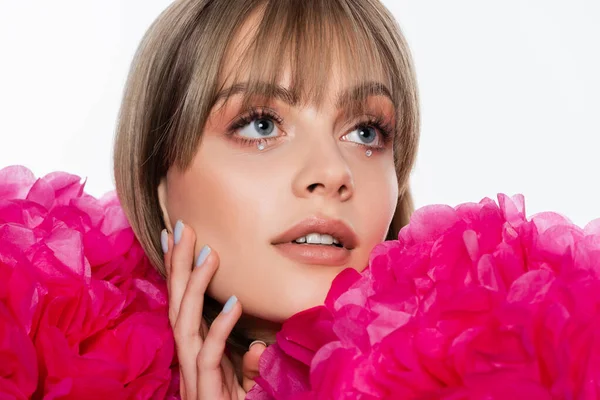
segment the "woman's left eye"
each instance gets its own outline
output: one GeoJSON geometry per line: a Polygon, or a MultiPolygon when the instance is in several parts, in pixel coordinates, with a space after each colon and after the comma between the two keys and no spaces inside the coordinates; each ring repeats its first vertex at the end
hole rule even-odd
{"type": "Polygon", "coordinates": [[[342,137],[343,140],[348,141],[354,142],[359,144],[371,147],[382,147],[384,143],[381,135],[376,128],[368,125],[359,126],[347,134],[342,137]]]}
{"type": "Polygon", "coordinates": [[[275,137],[279,136],[279,131],[274,121],[268,118],[259,118],[253,120],[244,127],[238,131],[238,135],[245,138],[250,139],[262,139],[275,137]]]}

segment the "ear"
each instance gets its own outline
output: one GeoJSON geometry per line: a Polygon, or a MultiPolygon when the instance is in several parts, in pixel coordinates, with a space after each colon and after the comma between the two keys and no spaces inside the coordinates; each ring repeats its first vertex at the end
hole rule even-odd
{"type": "Polygon", "coordinates": [[[166,227],[169,232],[173,232],[172,225],[168,214],[167,207],[167,181],[166,176],[161,179],[157,189],[159,203],[162,214],[163,221],[166,227]]]}

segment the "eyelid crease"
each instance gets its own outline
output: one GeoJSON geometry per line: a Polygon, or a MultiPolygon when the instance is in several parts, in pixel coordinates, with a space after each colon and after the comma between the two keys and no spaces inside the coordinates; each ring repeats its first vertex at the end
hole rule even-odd
{"type": "Polygon", "coordinates": [[[284,122],[283,118],[274,110],[268,107],[260,106],[262,107],[250,107],[245,111],[239,114],[234,118],[227,124],[227,131],[232,132],[235,130],[240,129],[244,127],[254,121],[260,119],[270,119],[280,125],[284,122]]]}
{"type": "Polygon", "coordinates": [[[396,129],[392,119],[387,118],[383,116],[366,114],[360,117],[359,118],[358,122],[354,123],[352,129],[355,130],[361,127],[370,126],[374,128],[379,131],[386,140],[395,138],[396,129]]]}

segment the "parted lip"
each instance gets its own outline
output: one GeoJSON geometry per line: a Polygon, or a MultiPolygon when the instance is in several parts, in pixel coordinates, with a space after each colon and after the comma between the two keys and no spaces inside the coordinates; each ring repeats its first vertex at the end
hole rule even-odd
{"type": "Polygon", "coordinates": [[[303,220],[282,234],[275,238],[272,242],[274,245],[291,242],[300,237],[306,236],[311,233],[328,234],[338,239],[343,247],[349,250],[354,249],[358,244],[358,238],[355,232],[344,222],[338,219],[333,219],[317,216],[313,216],[303,220]]]}

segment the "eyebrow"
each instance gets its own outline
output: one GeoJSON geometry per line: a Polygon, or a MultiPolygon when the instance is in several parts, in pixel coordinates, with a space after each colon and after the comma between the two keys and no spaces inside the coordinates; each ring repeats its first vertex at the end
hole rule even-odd
{"type": "MultiPolygon", "coordinates": [[[[345,104],[359,103],[371,96],[382,96],[387,97],[393,105],[394,103],[390,90],[383,84],[379,82],[365,82],[345,90],[339,94],[336,103],[336,107],[340,108],[345,104]]],[[[265,96],[269,95],[290,105],[294,106],[298,104],[298,95],[292,91],[280,85],[265,83],[260,83],[258,86],[257,95],[261,96],[265,96]]],[[[234,95],[248,92],[248,83],[237,83],[228,88],[221,90],[216,97],[215,103],[234,95]]]]}

